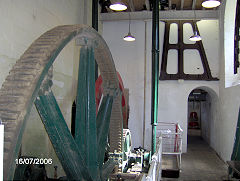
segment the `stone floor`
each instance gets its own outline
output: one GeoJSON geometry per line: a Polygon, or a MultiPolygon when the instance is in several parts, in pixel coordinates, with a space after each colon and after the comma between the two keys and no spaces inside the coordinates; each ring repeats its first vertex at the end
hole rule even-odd
{"type": "Polygon", "coordinates": [[[161,180],[166,181],[174,180],[185,181],[214,181],[227,180],[227,167],[225,163],[218,157],[213,149],[208,146],[208,145],[201,137],[197,136],[189,136],[188,139],[188,149],[187,153],[182,154],[182,162],[180,176],[178,179],[174,179],[164,178],[161,180]]]}

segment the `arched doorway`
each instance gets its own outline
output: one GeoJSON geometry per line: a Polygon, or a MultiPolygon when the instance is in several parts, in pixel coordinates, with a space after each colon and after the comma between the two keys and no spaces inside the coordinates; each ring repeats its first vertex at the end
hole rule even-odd
{"type": "Polygon", "coordinates": [[[214,130],[216,126],[215,124],[217,120],[218,115],[217,114],[218,95],[211,89],[207,87],[199,87],[191,91],[188,98],[188,133],[188,137],[191,136],[198,136],[202,138],[210,145],[213,143],[214,135],[214,130]]]}
{"type": "Polygon", "coordinates": [[[202,127],[204,124],[202,126],[202,119],[204,123],[208,116],[208,109],[206,109],[202,106],[206,102],[207,98],[207,92],[201,89],[194,89],[190,94],[188,98],[188,135],[191,136],[201,136],[202,134],[202,127]],[[203,110],[202,110],[203,108],[205,109],[203,110]],[[204,117],[206,118],[203,118],[204,117]]]}

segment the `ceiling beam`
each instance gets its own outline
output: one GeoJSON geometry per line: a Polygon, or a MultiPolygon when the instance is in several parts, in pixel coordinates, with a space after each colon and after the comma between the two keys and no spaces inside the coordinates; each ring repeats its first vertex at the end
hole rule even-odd
{"type": "Polygon", "coordinates": [[[192,10],[195,10],[196,8],[196,0],[192,0],[192,10]]]}
{"type": "Polygon", "coordinates": [[[129,0],[129,3],[130,11],[133,12],[135,11],[135,9],[134,5],[133,0],[129,0]]]}
{"type": "Polygon", "coordinates": [[[169,10],[173,9],[172,8],[172,0],[169,0],[168,2],[169,6],[169,10]]]}
{"type": "Polygon", "coordinates": [[[184,4],[184,0],[181,0],[181,10],[183,10],[184,4]]]}
{"type": "Polygon", "coordinates": [[[145,3],[147,11],[150,11],[150,5],[149,0],[145,0],[145,3]]]}
{"type": "MultiPolygon", "coordinates": [[[[205,11],[199,10],[195,10],[195,15],[193,10],[183,10],[181,11],[172,10],[168,11],[159,11],[159,19],[162,20],[196,20],[194,19],[200,20],[215,19],[219,19],[219,15],[218,11],[220,10],[203,10],[205,11]],[[196,18],[195,16],[196,13],[196,18]]],[[[129,20],[129,12],[121,12],[117,13],[101,13],[100,17],[99,17],[101,21],[112,21],[129,20]]],[[[152,12],[150,11],[140,11],[138,12],[130,12],[131,20],[148,20],[152,19],[152,12]]]]}

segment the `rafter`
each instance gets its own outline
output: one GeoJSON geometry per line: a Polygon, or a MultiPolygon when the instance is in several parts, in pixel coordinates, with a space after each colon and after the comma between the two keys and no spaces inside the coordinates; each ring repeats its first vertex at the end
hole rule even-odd
{"type": "MultiPolygon", "coordinates": [[[[160,76],[160,80],[177,80],[181,79],[188,80],[206,80],[211,81],[209,80],[217,81],[218,79],[219,78],[212,77],[211,71],[209,66],[205,52],[203,45],[201,41],[199,41],[194,44],[185,44],[183,40],[183,25],[186,23],[190,23],[192,27],[193,28],[196,23],[197,22],[191,21],[180,21],[174,20],[172,21],[166,21],[165,24],[165,29],[163,49],[160,76]],[[184,72],[184,51],[190,49],[192,49],[198,51],[201,59],[204,72],[203,74],[188,74],[184,72]],[[178,53],[178,70],[176,74],[171,74],[167,73],[168,53],[170,49],[175,49],[178,53]],[[170,44],[169,42],[170,32],[170,26],[173,22],[178,24],[178,43],[174,44],[170,44]]],[[[197,26],[195,26],[195,30],[199,33],[197,26]]]]}
{"type": "Polygon", "coordinates": [[[172,8],[172,0],[169,0],[168,4],[169,2],[169,10],[173,9],[172,8]]]}
{"type": "Polygon", "coordinates": [[[129,0],[129,3],[130,11],[133,12],[135,11],[135,7],[133,1],[134,0],[129,0]]]}
{"type": "Polygon", "coordinates": [[[184,4],[184,0],[181,0],[181,10],[183,10],[184,4]]]}
{"type": "Polygon", "coordinates": [[[195,10],[196,8],[196,0],[193,0],[192,3],[192,10],[195,10]]]}
{"type": "MultiPolygon", "coordinates": [[[[193,10],[183,10],[181,11],[160,11],[159,14],[160,20],[188,20],[203,19],[207,20],[208,19],[219,19],[219,14],[217,10],[203,10],[205,11],[199,10],[195,10],[195,14],[193,10]],[[195,16],[196,13],[196,18],[195,16]]],[[[129,20],[129,13],[127,12],[121,12],[119,13],[101,13],[100,20],[103,21],[112,21],[125,20],[129,20]]],[[[130,12],[131,18],[133,20],[148,20],[152,18],[152,12],[150,11],[143,11],[139,12],[130,12]]]]}
{"type": "Polygon", "coordinates": [[[145,4],[148,11],[150,11],[150,5],[149,0],[145,0],[145,4]]]}

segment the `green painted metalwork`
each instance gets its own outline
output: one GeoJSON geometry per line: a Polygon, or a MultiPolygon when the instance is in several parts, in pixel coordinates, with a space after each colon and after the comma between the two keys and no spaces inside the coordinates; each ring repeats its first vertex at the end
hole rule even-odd
{"type": "Polygon", "coordinates": [[[97,157],[98,153],[97,147],[96,116],[95,92],[95,64],[94,53],[93,49],[86,46],[82,46],[80,54],[79,68],[78,79],[78,87],[76,103],[75,138],[77,144],[86,162],[88,168],[94,180],[98,177],[98,161],[97,157]]]}
{"type": "Polygon", "coordinates": [[[94,74],[95,62],[93,49],[86,46],[81,47],[78,80],[78,89],[76,101],[75,141],[67,126],[53,94],[51,91],[45,95],[40,95],[38,99],[36,99],[35,104],[38,110],[50,139],[66,173],[68,178],[72,180],[80,180],[83,178],[87,180],[100,180],[101,176],[103,181],[111,171],[110,171],[116,163],[111,161],[111,162],[103,164],[104,160],[105,150],[107,143],[111,113],[113,101],[113,96],[108,95],[104,96],[98,112],[97,119],[96,116],[95,93],[95,78],[94,74]],[[70,150],[71,154],[68,154],[70,150]]]}
{"type": "Polygon", "coordinates": [[[238,121],[235,134],[235,140],[233,150],[231,157],[231,160],[240,160],[240,111],[239,109],[238,120],[238,121]]]}
{"type": "Polygon", "coordinates": [[[94,72],[95,64],[94,53],[93,48],[85,46],[81,47],[78,78],[78,89],[76,101],[75,139],[73,138],[67,126],[60,110],[52,92],[51,92],[46,95],[42,95],[34,102],[38,110],[50,139],[66,173],[68,178],[72,180],[80,180],[83,178],[87,180],[101,180],[106,180],[106,176],[108,176],[116,163],[111,161],[104,164],[104,160],[105,150],[107,143],[111,113],[113,101],[113,96],[108,95],[104,96],[98,112],[97,119],[96,116],[95,91],[95,76],[94,72]],[[69,150],[71,150],[71,154],[69,154],[69,150]]]}
{"type": "Polygon", "coordinates": [[[86,163],[79,150],[77,145],[74,140],[70,132],[62,114],[60,109],[54,96],[51,91],[45,95],[41,95],[36,99],[35,104],[40,115],[43,123],[50,139],[57,155],[63,167],[65,172],[67,175],[68,179],[73,180],[82,180],[83,178],[87,180],[92,180],[87,168],[86,163]]]}
{"type": "MultiPolygon", "coordinates": [[[[92,0],[92,26],[97,32],[98,30],[98,0],[92,0]]],[[[98,76],[98,66],[96,61],[95,63],[95,80],[97,80],[98,76]]]]}
{"type": "MultiPolygon", "coordinates": [[[[234,143],[233,150],[231,157],[231,160],[236,161],[240,161],[240,108],[239,110],[238,117],[238,121],[235,134],[235,139],[234,143]]],[[[229,168],[228,170],[230,175],[232,172],[232,170],[229,166],[229,168]]]]}
{"type": "Polygon", "coordinates": [[[130,135],[126,135],[123,149],[124,152],[128,152],[130,149],[131,144],[130,141],[131,138],[130,135]]]}
{"type": "Polygon", "coordinates": [[[87,93],[86,87],[87,87],[86,83],[87,79],[87,61],[86,63],[87,55],[87,51],[83,51],[83,48],[81,48],[80,57],[79,67],[78,78],[78,85],[77,90],[82,90],[77,92],[76,105],[76,111],[75,130],[75,139],[80,151],[84,158],[86,158],[85,147],[85,139],[86,141],[85,134],[86,123],[85,121],[87,114],[86,116],[87,103],[85,97],[87,93]],[[80,61],[83,60],[85,61],[80,61]]]}
{"type": "MultiPolygon", "coordinates": [[[[23,101],[28,106],[23,110],[24,117],[18,129],[14,129],[14,131],[19,132],[18,136],[14,138],[17,139],[13,152],[9,154],[9,165],[6,174],[6,180],[12,180],[15,168],[15,163],[14,161],[17,156],[20,146],[26,122],[33,104],[35,103],[44,125],[55,150],[58,157],[61,162],[69,180],[100,180],[100,175],[107,175],[112,171],[108,165],[109,162],[104,163],[100,172],[99,170],[98,157],[100,157],[98,150],[101,141],[97,145],[96,115],[94,79],[94,54],[93,49],[84,47],[81,54],[83,59],[87,59],[84,61],[80,61],[86,63],[84,72],[85,74],[85,82],[79,81],[79,85],[86,84],[77,91],[79,92],[83,92],[86,97],[84,103],[81,98],[77,101],[80,105],[84,104],[84,111],[86,120],[82,123],[86,129],[84,129],[83,136],[84,141],[79,143],[79,139],[74,140],[69,130],[53,94],[51,91],[45,93],[39,92],[42,83],[55,59],[68,42],[73,39],[77,35],[82,33],[86,34],[86,40],[89,34],[99,41],[95,41],[103,45],[99,46],[94,45],[97,53],[95,54],[103,56],[98,56],[98,61],[103,63],[102,57],[107,60],[106,65],[112,64],[112,60],[107,47],[104,42],[98,34],[87,27],[78,25],[70,26],[65,25],[55,28],[40,37],[36,42],[44,40],[48,41],[56,38],[48,35],[51,34],[58,33],[58,31],[62,32],[60,41],[54,45],[55,48],[45,52],[51,56],[45,57],[42,61],[39,56],[39,62],[43,63],[42,67],[43,69],[37,76],[37,82],[33,82],[35,87],[29,91],[29,95],[31,95],[27,101],[23,101]],[[84,152],[81,151],[82,145],[85,147],[84,152]],[[103,53],[104,54],[99,53],[99,48],[103,53]]],[[[113,99],[110,95],[109,101],[109,105],[102,105],[100,106],[107,110],[106,119],[101,119],[105,122],[111,113],[113,99]]],[[[29,48],[24,55],[29,55],[30,50],[36,48],[37,43],[33,43],[29,48]]],[[[98,133],[99,140],[106,140],[105,131],[103,135],[98,133]]],[[[103,128],[107,133],[109,132],[105,128],[108,123],[107,122],[103,128]]],[[[111,67],[106,70],[113,72],[111,67]]],[[[82,69],[80,67],[78,71],[82,73],[82,69]]],[[[102,141],[103,145],[106,145],[106,142],[102,141]]],[[[102,71],[104,67],[100,66],[102,71]]],[[[106,89],[109,90],[108,86],[106,89]]]]}
{"type": "Polygon", "coordinates": [[[107,179],[117,163],[112,159],[111,159],[106,162],[105,163],[103,166],[101,174],[101,180],[106,181],[104,180],[108,180],[107,179]]]}
{"type": "Polygon", "coordinates": [[[156,129],[158,114],[158,93],[159,73],[159,0],[155,0],[157,1],[153,1],[153,5],[152,22],[152,94],[151,111],[151,115],[152,133],[152,154],[154,154],[156,150],[156,129]]]}
{"type": "Polygon", "coordinates": [[[62,41],[60,46],[55,50],[54,55],[53,53],[49,59],[49,61],[46,66],[45,66],[43,71],[34,90],[31,98],[29,102],[28,106],[26,110],[27,113],[24,118],[23,121],[22,125],[19,132],[20,132],[19,136],[15,139],[17,139],[17,143],[12,155],[12,160],[8,160],[12,163],[11,164],[9,173],[7,181],[8,180],[13,180],[14,176],[14,171],[16,166],[15,159],[17,158],[21,145],[22,141],[22,137],[26,126],[26,121],[27,121],[29,117],[29,113],[31,112],[32,106],[38,93],[40,87],[43,80],[49,69],[52,65],[54,61],[61,51],[65,46],[68,42],[72,40],[75,35],[76,37],[76,32],[72,32],[64,41],[62,41]]]}
{"type": "Polygon", "coordinates": [[[98,154],[98,160],[100,169],[102,169],[102,167],[104,160],[104,155],[107,142],[107,140],[109,129],[111,113],[112,106],[113,100],[113,96],[110,96],[108,95],[103,97],[101,105],[98,112],[97,119],[96,124],[97,122],[97,136],[98,154]]]}

